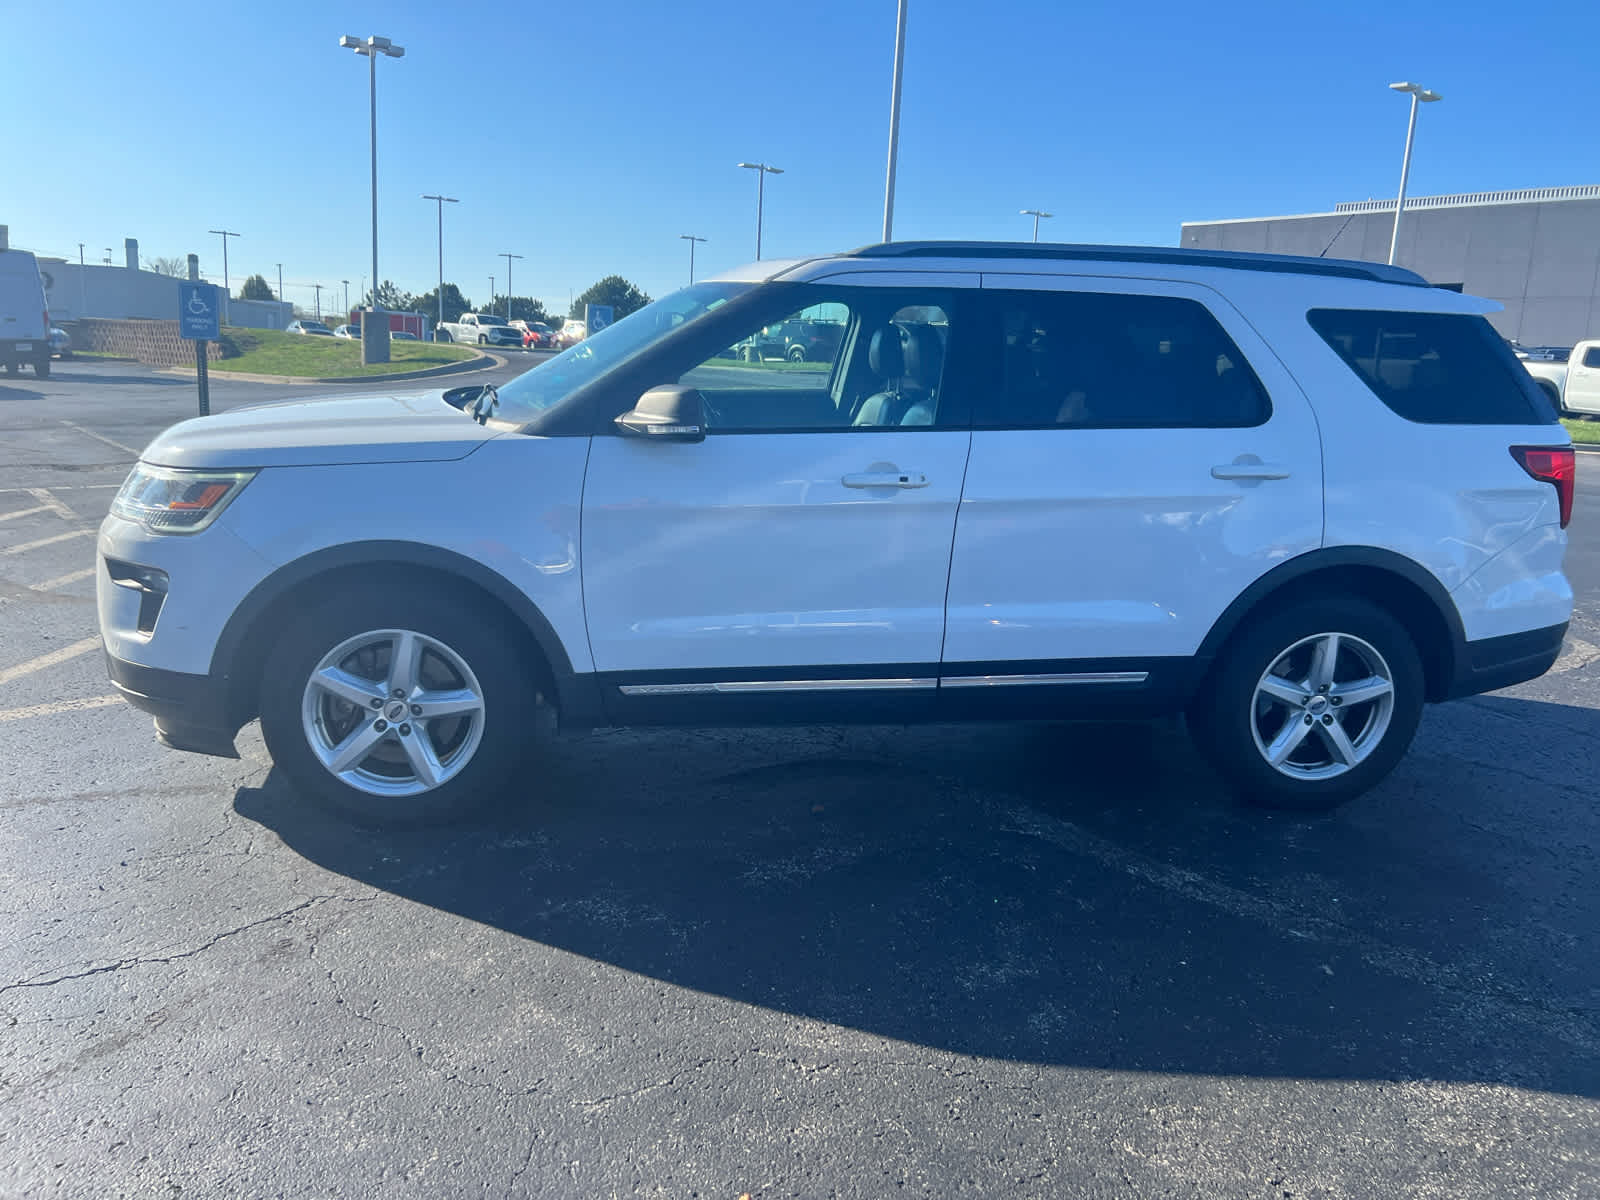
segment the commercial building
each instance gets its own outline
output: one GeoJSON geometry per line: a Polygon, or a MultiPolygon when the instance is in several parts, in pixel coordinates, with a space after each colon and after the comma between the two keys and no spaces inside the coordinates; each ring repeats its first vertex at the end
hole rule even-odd
{"type": "MultiPolygon", "coordinates": [[[[1395,264],[1416,271],[1431,282],[1499,301],[1505,310],[1488,318],[1503,335],[1529,345],[1570,345],[1585,337],[1600,336],[1600,185],[1406,198],[1395,264]]],[[[1180,235],[1181,246],[1344,258],[1387,262],[1396,205],[1392,199],[1337,204],[1332,211],[1284,216],[1183,223],[1180,235]]]]}

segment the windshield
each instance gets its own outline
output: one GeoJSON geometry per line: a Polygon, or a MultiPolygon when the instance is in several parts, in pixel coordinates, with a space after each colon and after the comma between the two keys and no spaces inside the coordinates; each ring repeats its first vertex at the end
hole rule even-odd
{"type": "Polygon", "coordinates": [[[506,319],[496,316],[481,314],[477,317],[479,325],[503,325],[507,324],[506,319]]]}
{"type": "MultiPolygon", "coordinates": [[[[670,334],[698,320],[755,286],[748,283],[702,283],[669,295],[600,330],[499,388],[496,418],[521,424],[548,410],[577,389],[621,365],[670,334]]],[[[568,321],[568,330],[582,323],[568,321]]]]}

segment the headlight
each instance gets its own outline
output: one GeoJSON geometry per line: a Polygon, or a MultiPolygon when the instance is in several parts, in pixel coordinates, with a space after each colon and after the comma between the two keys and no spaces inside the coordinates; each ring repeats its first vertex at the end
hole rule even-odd
{"type": "Polygon", "coordinates": [[[209,525],[255,475],[256,471],[215,471],[170,469],[140,463],[133,470],[112,502],[111,513],[139,523],[150,533],[195,533],[209,525]]]}

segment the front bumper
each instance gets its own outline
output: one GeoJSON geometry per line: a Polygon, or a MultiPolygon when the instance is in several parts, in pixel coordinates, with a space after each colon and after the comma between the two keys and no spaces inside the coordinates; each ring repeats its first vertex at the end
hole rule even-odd
{"type": "Polygon", "coordinates": [[[1565,620],[1559,624],[1534,630],[1461,643],[1455,673],[1447,698],[1453,699],[1492,691],[1536,678],[1547,672],[1560,656],[1568,624],[1565,620]]]}
{"type": "Polygon", "coordinates": [[[173,748],[228,758],[239,758],[233,741],[240,725],[228,719],[227,689],[209,675],[197,675],[144,666],[119,659],[106,651],[106,663],[111,682],[131,705],[153,716],[158,740],[173,748]]]}

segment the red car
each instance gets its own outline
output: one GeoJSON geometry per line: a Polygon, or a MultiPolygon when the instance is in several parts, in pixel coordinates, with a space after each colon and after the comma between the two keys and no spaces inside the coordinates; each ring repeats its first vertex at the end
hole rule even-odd
{"type": "Polygon", "coordinates": [[[554,346],[554,333],[549,326],[541,322],[531,321],[523,323],[523,345],[525,349],[548,349],[554,346]]]}

